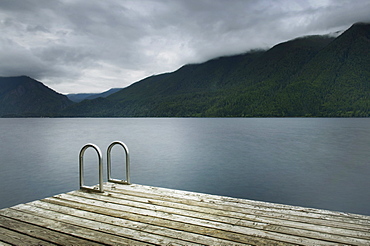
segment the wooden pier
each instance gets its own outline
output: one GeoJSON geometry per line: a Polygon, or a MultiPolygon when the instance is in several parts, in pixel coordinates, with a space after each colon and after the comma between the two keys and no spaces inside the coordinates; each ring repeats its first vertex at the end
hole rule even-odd
{"type": "Polygon", "coordinates": [[[0,245],[186,245],[370,245],[370,216],[359,215],[255,201],[140,185],[125,185],[109,183],[104,183],[104,193],[79,190],[0,210],[0,245]]]}

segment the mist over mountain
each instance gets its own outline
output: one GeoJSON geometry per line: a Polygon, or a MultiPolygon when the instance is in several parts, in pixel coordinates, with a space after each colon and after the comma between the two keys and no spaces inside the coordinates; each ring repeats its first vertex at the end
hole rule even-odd
{"type": "MultiPolygon", "coordinates": [[[[337,35],[311,36],[303,37],[278,44],[267,50],[257,50],[238,55],[216,58],[201,64],[188,64],[173,72],[148,77],[110,95],[83,101],[73,104],[67,99],[66,103],[54,108],[54,115],[69,117],[303,117],[307,116],[322,117],[370,117],[370,24],[364,23],[356,23],[349,29],[337,35]]],[[[11,101],[8,96],[5,100],[1,92],[0,99],[7,105],[11,101]]],[[[31,109],[22,109],[16,113],[31,112],[31,109]]],[[[6,114],[14,113],[8,105],[6,114]]],[[[41,92],[38,97],[44,97],[41,92]]]]}
{"type": "Polygon", "coordinates": [[[341,117],[345,116],[368,117],[370,106],[370,25],[365,23],[357,23],[337,37],[332,35],[303,37],[279,44],[266,51],[254,51],[234,56],[216,58],[205,63],[185,65],[176,71],[146,78],[122,90],[107,97],[74,105],[64,111],[65,115],[132,117],[140,116],[151,117],[163,116],[188,117],[279,117],[286,116],[293,117],[312,116],[341,117]]]}

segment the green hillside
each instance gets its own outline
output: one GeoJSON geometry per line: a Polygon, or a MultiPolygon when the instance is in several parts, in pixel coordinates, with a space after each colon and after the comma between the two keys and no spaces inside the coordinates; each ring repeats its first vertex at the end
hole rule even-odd
{"type": "Polygon", "coordinates": [[[4,117],[33,116],[54,116],[64,109],[72,103],[67,97],[58,93],[47,87],[40,82],[26,76],[20,76],[18,77],[0,77],[0,116],[4,117]]]}
{"type": "Polygon", "coordinates": [[[310,115],[321,116],[369,116],[370,102],[370,29],[370,25],[366,24],[357,24],[344,33],[327,46],[321,51],[309,62],[302,69],[291,81],[284,91],[277,96],[279,105],[285,105],[280,109],[291,115],[300,115],[302,111],[310,115]]]}
{"type": "Polygon", "coordinates": [[[0,115],[30,115],[76,117],[307,117],[370,117],[370,24],[357,23],[336,38],[329,36],[308,36],[281,43],[268,50],[257,50],[238,55],[217,58],[200,64],[188,64],[173,72],[148,77],[108,96],[73,104],[64,96],[56,93],[40,83],[27,77],[8,78],[0,78],[0,115]],[[9,83],[10,78],[13,82],[9,83]]]}
{"type": "Polygon", "coordinates": [[[347,116],[369,117],[370,99],[370,25],[357,23],[337,38],[326,36],[310,36],[296,39],[279,44],[266,51],[256,51],[234,56],[217,58],[201,64],[185,65],[175,72],[163,74],[146,78],[104,99],[87,101],[71,106],[65,111],[65,115],[132,117],[138,116],[183,117],[290,117],[314,116],[339,117],[347,116]]]}

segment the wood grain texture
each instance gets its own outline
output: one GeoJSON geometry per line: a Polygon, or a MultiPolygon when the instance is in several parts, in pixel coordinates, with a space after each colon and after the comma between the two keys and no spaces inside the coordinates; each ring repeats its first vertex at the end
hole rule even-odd
{"type": "Polygon", "coordinates": [[[0,245],[97,245],[101,244],[114,245],[370,245],[370,216],[361,215],[270,203],[176,190],[140,185],[125,185],[106,183],[104,187],[105,193],[97,193],[79,190],[0,210],[0,245]]]}

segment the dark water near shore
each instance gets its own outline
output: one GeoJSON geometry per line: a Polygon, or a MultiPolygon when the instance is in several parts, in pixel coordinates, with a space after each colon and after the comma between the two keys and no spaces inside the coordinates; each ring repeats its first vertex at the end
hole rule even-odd
{"type": "MultiPolygon", "coordinates": [[[[101,148],[105,162],[106,147],[113,141],[118,140],[125,142],[131,153],[131,182],[135,183],[265,201],[370,215],[370,119],[350,118],[337,119],[321,118],[110,118],[44,119],[28,118],[26,119],[0,119],[0,208],[39,199],[60,193],[78,189],[78,155],[82,146],[87,143],[95,143],[101,148]]],[[[96,171],[97,167],[95,152],[90,148],[85,154],[85,183],[90,186],[98,182],[96,171]]],[[[113,177],[123,178],[120,158],[124,158],[123,151],[118,147],[114,147],[112,152],[113,158],[113,177]]]]}

